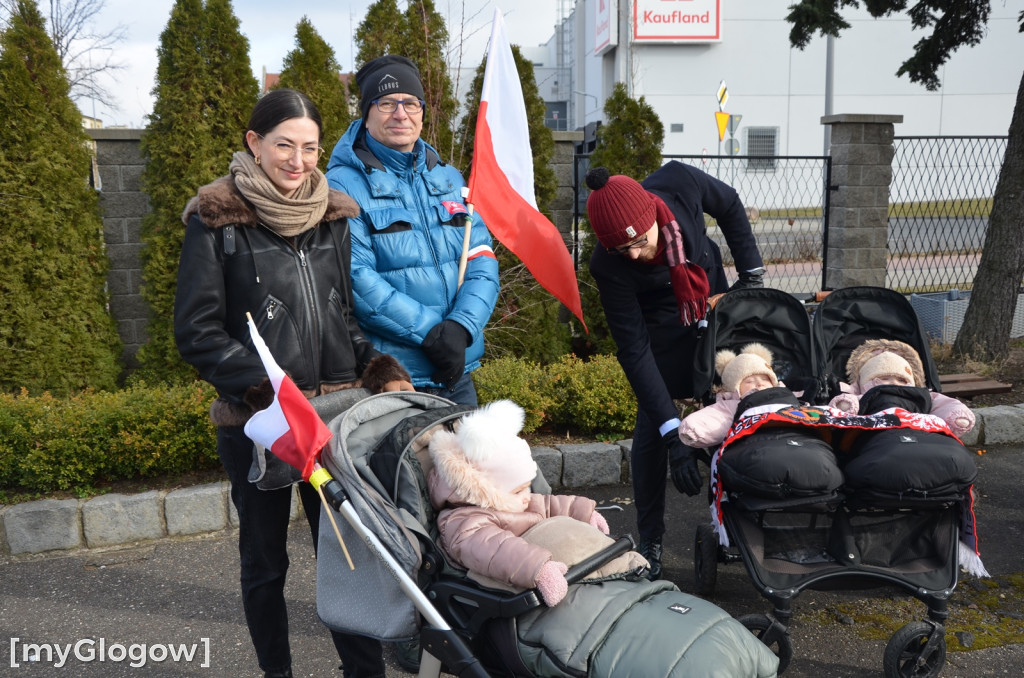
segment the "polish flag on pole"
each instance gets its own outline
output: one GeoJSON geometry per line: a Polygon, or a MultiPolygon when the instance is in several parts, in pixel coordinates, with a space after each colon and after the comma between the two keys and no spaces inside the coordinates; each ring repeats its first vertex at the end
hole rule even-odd
{"type": "Polygon", "coordinates": [[[495,9],[476,127],[472,168],[468,184],[468,200],[483,217],[491,233],[521,260],[537,281],[568,308],[584,325],[579,290],[572,258],[559,231],[537,208],[533,185],[534,175],[525,104],[517,70],[500,11],[495,9]]]}
{"type": "Polygon", "coordinates": [[[275,392],[274,401],[268,408],[255,413],[244,426],[244,432],[252,440],[268,449],[278,458],[299,470],[304,480],[308,480],[314,469],[315,457],[333,436],[307,399],[276,362],[259,333],[251,316],[247,314],[249,330],[253,342],[265,367],[275,392]]]}

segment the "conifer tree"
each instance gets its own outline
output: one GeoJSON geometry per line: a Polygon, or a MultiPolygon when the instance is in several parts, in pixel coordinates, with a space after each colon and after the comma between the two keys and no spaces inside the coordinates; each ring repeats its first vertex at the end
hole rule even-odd
{"type": "Polygon", "coordinates": [[[597,142],[590,160],[590,167],[605,166],[613,174],[623,174],[640,181],[662,165],[662,148],[664,137],[664,127],[653,108],[641,96],[639,101],[628,96],[625,83],[615,83],[612,94],[605,102],[604,111],[608,121],[597,130],[597,142]]]}
{"type": "Polygon", "coordinates": [[[434,0],[410,0],[406,10],[406,25],[408,32],[405,38],[406,49],[403,53],[415,62],[419,69],[425,92],[426,103],[422,138],[437,149],[444,160],[450,159],[455,153],[453,126],[457,115],[458,103],[455,97],[446,59],[448,32],[444,18],[436,9],[434,0]]]}
{"type": "Polygon", "coordinates": [[[176,0],[160,40],[153,112],[141,145],[147,161],[142,180],[152,208],[142,222],[144,297],[153,313],[148,328],[148,341],[137,353],[143,378],[172,381],[193,379],[195,372],[180,359],[173,336],[173,310],[178,262],[184,231],[180,213],[197,188],[224,174],[233,152],[242,149],[242,139],[258,88],[248,64],[248,42],[238,31],[239,26],[227,0],[208,0],[205,9],[202,0],[176,0]]]}
{"type": "Polygon", "coordinates": [[[377,0],[368,7],[366,15],[355,31],[355,43],[357,50],[355,61],[356,68],[380,56],[387,54],[408,55],[405,38],[408,33],[406,26],[406,18],[399,9],[396,0],[377,0]]]}
{"type": "Polygon", "coordinates": [[[295,48],[285,56],[278,86],[291,88],[305,93],[320,111],[323,123],[323,138],[321,143],[328,150],[320,162],[321,169],[325,169],[329,154],[352,120],[347,88],[340,78],[341,68],[330,45],[321,37],[305,16],[297,24],[295,48]]]}
{"type": "Polygon", "coordinates": [[[113,318],[107,310],[106,275],[109,266],[103,243],[103,228],[97,196],[88,183],[91,160],[81,115],[70,98],[68,79],[35,0],[18,0],[5,30],[0,35],[0,187],[0,202],[6,223],[0,231],[0,333],[0,389],[12,392],[23,387],[36,394],[47,390],[59,396],[86,388],[115,389],[121,348],[113,318]]]}
{"type": "Polygon", "coordinates": [[[240,32],[240,24],[233,12],[231,0],[206,0],[204,15],[203,47],[207,70],[212,86],[207,92],[207,114],[211,120],[211,134],[218,154],[214,161],[214,169],[223,175],[233,153],[243,149],[242,140],[250,115],[259,95],[259,84],[251,68],[248,39],[240,32]]]}

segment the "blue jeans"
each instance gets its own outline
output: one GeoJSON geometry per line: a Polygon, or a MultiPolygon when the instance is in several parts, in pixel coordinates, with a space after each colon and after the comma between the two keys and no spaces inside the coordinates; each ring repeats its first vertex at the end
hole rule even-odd
{"type": "Polygon", "coordinates": [[[656,427],[643,412],[638,411],[633,435],[631,451],[631,473],[637,517],[638,534],[640,541],[661,538],[665,531],[664,515],[665,511],[667,472],[667,450],[656,427]]]}
{"type": "MultiPolygon", "coordinates": [[[[218,431],[218,453],[231,481],[231,497],[239,516],[239,543],[242,600],[247,624],[260,668],[265,671],[281,671],[291,666],[287,613],[284,592],[285,579],[289,564],[286,546],[291,506],[291,487],[268,491],[261,490],[247,480],[252,458],[253,442],[245,435],[242,427],[220,427],[218,431]]],[[[332,638],[343,665],[345,678],[384,678],[385,670],[380,643],[376,640],[332,631],[332,638]]],[[[320,513],[320,498],[308,483],[300,483],[298,489],[316,548],[320,513]]]]}
{"type": "Polygon", "coordinates": [[[478,399],[477,394],[471,373],[465,373],[452,389],[448,389],[443,387],[417,387],[417,391],[434,394],[445,398],[457,404],[470,406],[474,407],[478,405],[478,399]]]}

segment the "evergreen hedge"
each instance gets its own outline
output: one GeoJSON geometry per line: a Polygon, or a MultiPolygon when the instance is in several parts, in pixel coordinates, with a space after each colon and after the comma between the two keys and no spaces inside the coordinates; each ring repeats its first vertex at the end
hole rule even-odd
{"type": "MultiPolygon", "coordinates": [[[[178,386],[137,384],[117,392],[87,391],[63,398],[50,395],[0,394],[0,503],[61,491],[71,491],[83,497],[93,493],[104,482],[175,475],[220,467],[216,449],[216,431],[207,414],[216,392],[203,381],[178,386]]],[[[489,359],[474,375],[481,404],[500,399],[512,399],[526,410],[525,433],[547,430],[614,439],[628,436],[632,428],[637,402],[615,358],[601,355],[585,362],[570,354],[547,366],[520,358],[489,359]]]]}
{"type": "Polygon", "coordinates": [[[46,493],[63,489],[86,495],[100,482],[178,474],[217,467],[216,433],[207,412],[214,395],[213,389],[201,381],[187,385],[153,387],[141,384],[116,392],[87,391],[64,399],[45,394],[41,396],[0,394],[0,495],[6,492],[46,493]]]}

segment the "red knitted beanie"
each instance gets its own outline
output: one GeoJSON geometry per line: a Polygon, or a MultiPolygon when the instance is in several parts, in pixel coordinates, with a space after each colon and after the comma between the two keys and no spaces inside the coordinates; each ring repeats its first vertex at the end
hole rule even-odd
{"type": "Polygon", "coordinates": [[[586,206],[590,225],[601,244],[608,249],[618,248],[634,240],[648,231],[654,225],[656,213],[653,197],[636,180],[624,175],[610,175],[606,168],[601,167],[591,170],[586,176],[586,184],[591,190],[586,206]]]}

